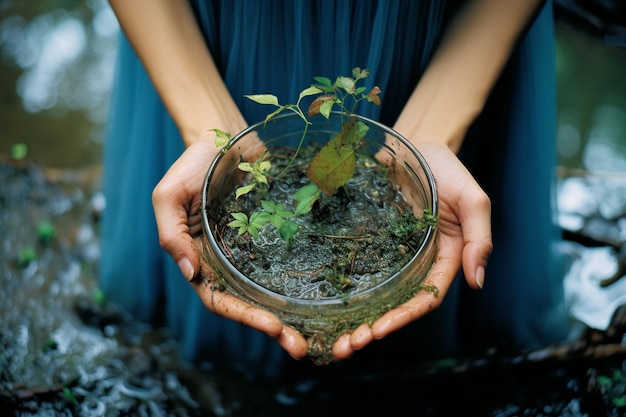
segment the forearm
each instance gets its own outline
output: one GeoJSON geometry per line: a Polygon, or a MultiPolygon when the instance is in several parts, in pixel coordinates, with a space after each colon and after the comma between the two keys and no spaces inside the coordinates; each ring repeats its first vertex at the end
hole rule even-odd
{"type": "Polygon", "coordinates": [[[246,127],[246,123],[228,91],[219,73],[209,52],[187,1],[179,0],[110,0],[111,5],[117,16],[122,28],[142,62],[165,105],[180,130],[186,145],[194,143],[206,129],[217,128],[235,133],[246,127]]]}
{"type": "Polygon", "coordinates": [[[476,0],[471,2],[461,10],[445,35],[438,50],[396,123],[395,129],[415,142],[432,141],[443,143],[455,152],[460,148],[467,129],[481,111],[491,90],[508,59],[520,35],[542,2],[538,0],[476,0]]]}

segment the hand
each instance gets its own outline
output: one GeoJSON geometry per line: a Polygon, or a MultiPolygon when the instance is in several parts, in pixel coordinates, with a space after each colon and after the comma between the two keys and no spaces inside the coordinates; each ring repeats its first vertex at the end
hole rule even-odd
{"type": "Polygon", "coordinates": [[[361,349],[374,340],[382,338],[423,316],[440,305],[461,266],[469,286],[475,290],[483,287],[486,264],[492,249],[491,230],[491,209],[490,200],[456,156],[447,146],[433,143],[421,143],[417,147],[428,163],[435,177],[439,199],[439,217],[438,228],[439,238],[437,259],[425,282],[438,288],[440,296],[436,297],[429,291],[421,291],[414,298],[383,315],[370,328],[367,324],[363,324],[350,334],[346,333],[337,340],[333,347],[333,355],[337,361],[350,357],[355,350],[361,349]]]}
{"type": "Polygon", "coordinates": [[[308,344],[301,334],[294,329],[284,324],[276,317],[270,313],[243,302],[228,292],[211,289],[211,285],[205,280],[194,279],[201,274],[209,279],[215,275],[205,262],[201,265],[201,259],[198,248],[193,237],[201,232],[200,198],[204,177],[211,162],[218,152],[210,135],[206,135],[190,146],[173,165],[155,188],[152,196],[161,247],[176,261],[182,273],[191,284],[206,307],[216,314],[251,327],[264,333],[276,340],[294,358],[303,358],[308,353],[308,344]]]}

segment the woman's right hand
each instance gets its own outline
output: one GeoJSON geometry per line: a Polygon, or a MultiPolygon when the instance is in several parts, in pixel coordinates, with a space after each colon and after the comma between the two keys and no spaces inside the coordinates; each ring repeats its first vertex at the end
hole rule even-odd
{"type": "Polygon", "coordinates": [[[192,286],[206,307],[216,314],[251,327],[264,333],[275,340],[294,358],[303,358],[308,353],[308,343],[302,335],[291,327],[284,324],[274,315],[242,301],[226,291],[215,288],[217,277],[206,261],[202,261],[199,248],[196,242],[197,237],[202,230],[200,213],[201,205],[200,197],[205,174],[210,164],[219,151],[214,144],[213,134],[207,132],[197,141],[188,147],[180,157],[171,167],[155,188],[153,192],[153,204],[161,246],[177,263],[182,273],[192,286]]]}

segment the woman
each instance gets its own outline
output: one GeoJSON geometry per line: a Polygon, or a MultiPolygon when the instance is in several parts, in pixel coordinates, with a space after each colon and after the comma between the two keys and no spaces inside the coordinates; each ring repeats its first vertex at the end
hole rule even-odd
{"type": "Polygon", "coordinates": [[[217,153],[211,128],[234,133],[264,118],[266,109],[245,100],[244,94],[270,92],[289,102],[317,75],[331,77],[349,73],[354,66],[370,69],[372,82],[381,87],[383,106],[364,108],[365,114],[393,127],[416,145],[434,171],[441,203],[439,257],[427,280],[441,290],[439,299],[425,292],[380,318],[371,327],[364,325],[337,340],[332,351],[338,362],[371,344],[360,357],[389,348],[436,355],[453,355],[493,346],[516,349],[540,346],[563,338],[567,329],[558,264],[551,249],[558,232],[552,221],[551,191],[554,163],[554,61],[551,4],[525,0],[474,0],[457,5],[444,2],[388,0],[368,1],[234,1],[110,0],[125,34],[121,42],[117,78],[106,142],[104,187],[108,203],[102,227],[101,287],[108,295],[143,320],[163,319],[181,344],[185,358],[240,366],[266,374],[280,373],[286,352],[297,359],[306,356],[307,340],[267,312],[252,307],[223,292],[214,292],[194,279],[200,273],[200,260],[192,238],[200,232],[199,191],[209,163],[217,153]],[[490,284],[483,289],[488,258],[492,250],[491,221],[495,246],[489,265],[490,284]],[[466,284],[454,279],[462,265],[466,284]],[[151,192],[156,223],[150,212],[151,192]]]}

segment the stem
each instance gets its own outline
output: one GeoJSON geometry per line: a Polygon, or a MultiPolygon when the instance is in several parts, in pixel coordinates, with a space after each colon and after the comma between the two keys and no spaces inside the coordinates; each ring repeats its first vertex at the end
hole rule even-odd
{"type": "Polygon", "coordinates": [[[301,115],[304,119],[306,123],[301,137],[298,145],[292,157],[286,167],[278,174],[276,178],[278,178],[284,174],[293,164],[299,152],[303,145],[308,129],[308,128],[311,123],[307,120],[306,119],[302,113],[301,115]]]}
{"type": "Polygon", "coordinates": [[[344,240],[349,240],[357,242],[362,241],[371,240],[373,236],[355,236],[335,235],[328,235],[326,234],[321,236],[327,238],[331,239],[344,240]]]}

